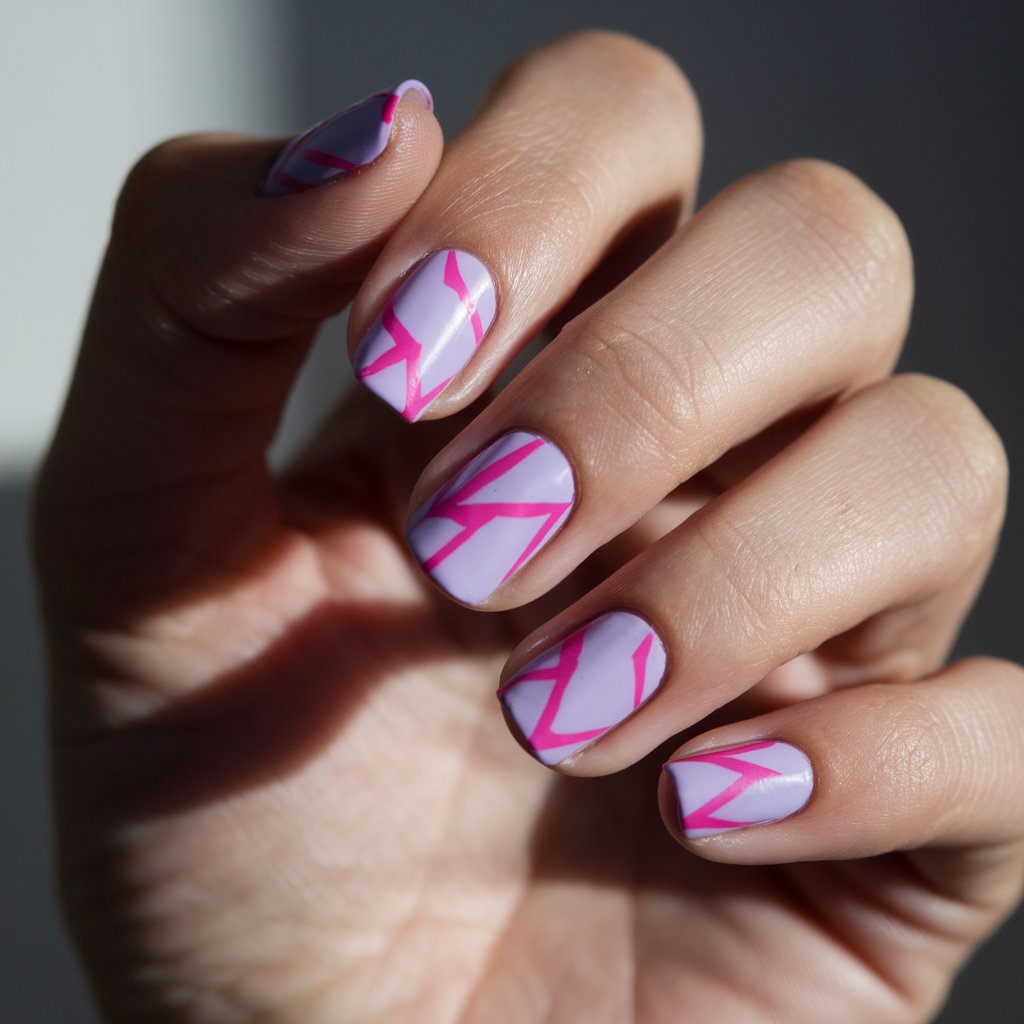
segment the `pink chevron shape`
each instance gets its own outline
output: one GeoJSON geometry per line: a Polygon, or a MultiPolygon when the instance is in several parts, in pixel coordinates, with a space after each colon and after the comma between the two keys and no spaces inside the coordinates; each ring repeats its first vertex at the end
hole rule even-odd
{"type": "MultiPolygon", "coordinates": [[[[554,685],[543,708],[537,724],[527,739],[535,751],[539,751],[588,742],[604,734],[614,723],[587,730],[570,733],[556,732],[552,726],[559,713],[566,692],[577,670],[588,626],[584,626],[562,643],[557,664],[551,667],[534,669],[520,674],[499,690],[499,697],[513,687],[528,681],[553,681],[554,685]]],[[[633,711],[642,703],[647,661],[654,640],[654,633],[650,631],[632,654],[635,675],[633,711]]]]}
{"type": "Polygon", "coordinates": [[[502,578],[502,582],[507,579],[532,555],[572,502],[483,502],[468,504],[463,503],[485,486],[500,478],[546,443],[543,438],[535,438],[485,467],[455,493],[449,494],[443,489],[423,518],[448,518],[461,526],[462,530],[431,556],[422,563],[427,571],[434,569],[482,528],[498,517],[526,519],[545,515],[545,519],[515,562],[502,578]]]}
{"type": "Polygon", "coordinates": [[[696,761],[714,764],[738,773],[739,777],[713,797],[683,818],[683,829],[690,831],[700,829],[729,829],[751,825],[755,822],[737,821],[715,817],[714,812],[739,796],[758,781],[782,774],[777,771],[737,758],[732,755],[769,748],[775,744],[769,740],[731,749],[726,752],[713,752],[686,757],[686,761],[696,761]]]}
{"type": "Polygon", "coordinates": [[[449,250],[447,254],[443,278],[444,284],[451,288],[457,295],[465,307],[471,323],[476,345],[479,345],[483,337],[484,331],[481,318],[464,279],[459,269],[455,250],[449,250]]]}
{"type": "Polygon", "coordinates": [[[558,733],[551,729],[562,702],[563,696],[577,669],[586,631],[585,627],[565,641],[560,650],[558,663],[551,668],[534,670],[523,674],[515,680],[515,684],[531,680],[543,681],[554,680],[554,685],[535,728],[527,739],[536,751],[543,750],[575,743],[583,743],[600,735],[607,730],[603,727],[574,733],[558,733]]]}
{"type": "Polygon", "coordinates": [[[422,346],[400,321],[394,310],[394,299],[386,305],[382,314],[382,324],[395,343],[393,348],[384,353],[371,363],[359,370],[357,376],[364,379],[400,362],[405,362],[406,397],[402,415],[411,420],[416,419],[422,411],[451,381],[451,377],[444,380],[424,396],[421,391],[421,366],[422,346]]]}

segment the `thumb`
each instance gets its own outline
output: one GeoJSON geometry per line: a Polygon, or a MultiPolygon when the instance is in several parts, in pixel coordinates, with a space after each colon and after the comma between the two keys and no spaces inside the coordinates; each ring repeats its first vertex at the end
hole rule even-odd
{"type": "Polygon", "coordinates": [[[62,418],[37,482],[33,520],[36,558],[48,602],[58,596],[82,610],[101,611],[159,595],[196,565],[233,557],[231,551],[263,542],[277,521],[263,457],[296,374],[319,322],[345,307],[386,239],[422,193],[439,164],[443,141],[424,86],[406,83],[392,92],[379,93],[285,144],[232,136],[194,136],[168,141],[144,156],[128,176],[117,206],[111,235],[62,418]]]}

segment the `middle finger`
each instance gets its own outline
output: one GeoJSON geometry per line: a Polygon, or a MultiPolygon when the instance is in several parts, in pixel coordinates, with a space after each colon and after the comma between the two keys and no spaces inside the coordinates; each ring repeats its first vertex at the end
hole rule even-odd
{"type": "Polygon", "coordinates": [[[590,553],[630,526],[672,489],[784,416],[864,387],[890,372],[906,329],[912,290],[911,261],[905,235],[893,212],[859,180],[833,165],[797,160],[747,177],[708,204],[638,271],[569,325],[427,468],[413,493],[407,535],[412,552],[434,582],[463,604],[495,610],[523,605],[551,588],[590,553]]]}

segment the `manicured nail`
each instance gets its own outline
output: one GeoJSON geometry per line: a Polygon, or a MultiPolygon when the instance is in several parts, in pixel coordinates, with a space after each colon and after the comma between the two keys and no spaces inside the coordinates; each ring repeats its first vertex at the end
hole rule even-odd
{"type": "Polygon", "coordinates": [[[414,90],[422,97],[429,109],[433,109],[432,97],[426,86],[417,80],[405,80],[392,90],[376,93],[313,126],[287,143],[269,171],[262,187],[262,194],[269,196],[278,196],[308,189],[342,176],[373,161],[385,151],[392,129],[395,109],[406,92],[414,90]]]}
{"type": "Polygon", "coordinates": [[[587,623],[556,646],[539,655],[499,690],[498,697],[536,757],[544,764],[556,765],[597,739],[631,715],[657,690],[665,673],[666,655],[663,643],[648,622],[634,613],[614,610],[587,623]]]}
{"type": "Polygon", "coordinates": [[[813,785],[813,770],[807,756],[796,747],[780,741],[761,741],[723,750],[703,753],[668,762],[665,766],[675,785],[681,828],[688,838],[698,838],[745,827],[778,821],[802,809],[810,797],[813,785]]]}
{"type": "Polygon", "coordinates": [[[549,542],[567,518],[574,504],[575,488],[571,466],[560,448],[545,438],[526,431],[513,431],[498,438],[468,463],[411,517],[405,532],[411,552],[434,581],[456,599],[471,605],[479,604],[539,552],[549,542]]]}
{"type": "Polygon", "coordinates": [[[431,255],[400,287],[359,344],[353,361],[358,379],[411,422],[416,420],[471,358],[495,318],[495,284],[485,266],[476,257],[458,250],[442,250],[431,255]]]}

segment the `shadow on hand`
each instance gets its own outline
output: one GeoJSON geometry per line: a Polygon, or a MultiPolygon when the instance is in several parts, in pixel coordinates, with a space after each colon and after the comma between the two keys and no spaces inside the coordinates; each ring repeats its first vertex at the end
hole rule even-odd
{"type": "Polygon", "coordinates": [[[664,827],[658,804],[658,786],[661,767],[682,741],[702,730],[697,725],[683,737],[673,737],[635,765],[607,777],[583,778],[559,775],[553,779],[546,800],[537,817],[530,839],[531,875],[540,882],[566,880],[639,894],[645,890],[684,901],[698,899],[704,904],[715,899],[777,901],[786,883],[772,871],[706,861],[680,846],[664,827]]]}
{"type": "Polygon", "coordinates": [[[74,795],[74,807],[65,809],[95,830],[98,819],[141,820],[197,808],[275,781],[301,768],[335,739],[346,720],[360,709],[371,690],[388,676],[452,657],[453,649],[470,657],[499,652],[509,646],[500,631],[466,609],[445,609],[445,619],[461,614],[476,619],[476,629],[442,629],[432,601],[412,604],[322,602],[252,660],[140,722],[92,736],[64,740],[57,745],[57,776],[74,795]]]}

